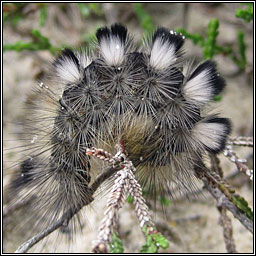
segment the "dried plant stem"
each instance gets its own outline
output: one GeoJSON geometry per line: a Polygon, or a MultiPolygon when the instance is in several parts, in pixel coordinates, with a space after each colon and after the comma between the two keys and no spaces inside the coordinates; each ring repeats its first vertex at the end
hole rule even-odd
{"type": "MultiPolygon", "coordinates": [[[[238,252],[236,250],[233,234],[232,224],[230,219],[227,215],[226,208],[222,206],[221,201],[220,201],[218,202],[217,203],[217,208],[220,214],[219,222],[223,229],[224,240],[226,247],[228,253],[234,253],[238,252]]],[[[211,161],[211,165],[212,171],[218,173],[222,179],[223,177],[223,171],[220,165],[220,161],[218,157],[216,155],[212,154],[211,156],[210,154],[211,161]]]]}
{"type": "Polygon", "coordinates": [[[64,225],[78,212],[81,208],[76,210],[72,209],[71,209],[64,214],[61,219],[55,222],[50,226],[46,229],[34,236],[30,239],[24,243],[20,246],[18,248],[15,252],[16,253],[25,253],[33,246],[47,236],[60,227],[64,225]]]}
{"type": "Polygon", "coordinates": [[[206,178],[202,178],[203,181],[206,188],[217,201],[219,204],[231,212],[235,218],[237,218],[244,227],[252,233],[253,233],[253,221],[247,217],[245,213],[244,213],[235,206],[234,203],[229,200],[226,196],[219,188],[212,186],[206,178]]]}
{"type": "Polygon", "coordinates": [[[224,155],[228,158],[229,158],[231,162],[235,163],[239,171],[243,172],[245,174],[250,177],[250,180],[253,180],[253,170],[250,169],[244,164],[248,161],[245,159],[240,159],[233,150],[232,146],[228,146],[225,148],[224,155]]]}
{"type": "Polygon", "coordinates": [[[110,193],[110,195],[107,201],[107,209],[104,213],[105,216],[102,221],[99,229],[99,233],[96,241],[94,241],[95,244],[93,248],[93,252],[98,253],[107,253],[108,251],[108,245],[111,241],[112,236],[117,223],[118,215],[118,211],[122,206],[124,204],[126,193],[127,195],[127,168],[124,168],[116,173],[115,178],[114,176],[115,181],[114,185],[110,193]]]}
{"type": "Polygon", "coordinates": [[[230,219],[227,215],[226,209],[222,206],[218,206],[217,208],[218,208],[220,215],[220,219],[219,219],[221,226],[222,224],[223,230],[224,240],[225,242],[227,253],[237,253],[234,240],[233,237],[233,233],[232,224],[230,219]]]}
{"type": "Polygon", "coordinates": [[[231,145],[244,146],[253,147],[253,137],[246,137],[238,136],[240,137],[235,137],[229,138],[229,141],[228,139],[227,144],[231,145]]]}
{"type": "MultiPolygon", "coordinates": [[[[215,168],[219,168],[216,166],[212,167],[212,168],[211,172],[210,170],[206,171],[205,167],[202,168],[197,165],[194,168],[196,176],[203,181],[205,187],[217,201],[219,206],[223,206],[224,208],[228,210],[232,213],[234,217],[238,219],[242,225],[252,233],[253,233],[253,221],[242,211],[235,205],[232,199],[231,193],[231,189],[227,186],[226,182],[222,179],[218,173],[219,171],[215,168]],[[212,174],[219,177],[217,181],[216,180],[216,179],[211,177],[212,174]],[[210,175],[206,174],[210,172],[210,175]]],[[[218,160],[215,160],[215,163],[218,164],[218,160]]],[[[205,164],[201,163],[201,167],[205,164]]]]}
{"type": "Polygon", "coordinates": [[[150,215],[148,211],[148,207],[146,204],[145,200],[142,195],[142,189],[140,185],[135,178],[134,173],[131,171],[132,167],[128,172],[129,192],[131,196],[132,196],[134,200],[133,202],[135,206],[135,211],[138,218],[140,222],[140,226],[141,228],[145,225],[150,228],[150,227],[154,227],[154,225],[150,217],[150,215]]]}
{"type": "Polygon", "coordinates": [[[140,223],[140,227],[143,228],[145,224],[147,228],[152,229],[154,228],[154,224],[151,220],[145,200],[142,195],[142,191],[141,187],[135,178],[134,173],[136,169],[135,168],[131,161],[127,160],[123,152],[124,152],[121,145],[117,147],[119,149],[116,155],[112,157],[112,155],[107,152],[100,149],[93,148],[91,149],[87,149],[87,155],[92,155],[97,157],[102,160],[107,161],[111,163],[115,166],[121,165],[123,169],[117,172],[114,178],[114,185],[112,189],[109,197],[107,201],[107,209],[104,213],[105,216],[100,225],[99,232],[97,239],[94,243],[92,251],[96,253],[108,253],[109,251],[108,246],[111,242],[111,238],[115,229],[117,225],[118,211],[123,206],[124,202],[127,197],[128,193],[134,198],[135,211],[140,223]]]}

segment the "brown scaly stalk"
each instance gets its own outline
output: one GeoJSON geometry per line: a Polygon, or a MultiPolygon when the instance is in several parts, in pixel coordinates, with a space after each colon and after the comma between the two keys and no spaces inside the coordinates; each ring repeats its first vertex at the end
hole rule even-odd
{"type": "Polygon", "coordinates": [[[131,161],[127,160],[125,155],[124,150],[121,145],[119,145],[117,154],[113,156],[107,152],[100,149],[93,148],[91,149],[87,149],[87,155],[92,155],[97,157],[102,160],[107,161],[111,163],[115,166],[121,165],[124,168],[118,171],[114,177],[114,185],[110,193],[110,195],[107,201],[107,209],[104,214],[105,216],[101,223],[98,236],[94,243],[92,251],[98,253],[109,253],[108,245],[110,244],[113,233],[117,223],[118,213],[119,209],[123,206],[124,202],[127,197],[128,193],[134,198],[135,211],[139,221],[141,229],[145,226],[150,230],[155,228],[148,211],[148,208],[142,195],[142,191],[141,187],[135,178],[134,173],[136,170],[134,166],[131,161]]]}
{"type": "MultiPolygon", "coordinates": [[[[226,249],[228,253],[237,253],[236,248],[233,236],[233,231],[231,219],[227,216],[227,211],[225,207],[223,207],[221,200],[217,201],[217,208],[220,214],[219,221],[220,224],[223,228],[224,241],[226,246],[226,249]]],[[[215,155],[211,154],[210,156],[211,160],[211,167],[212,171],[216,173],[223,179],[223,171],[220,165],[220,161],[218,157],[215,155]]]]}
{"type": "Polygon", "coordinates": [[[217,208],[220,214],[220,216],[219,220],[220,224],[223,228],[223,232],[227,253],[237,253],[235,244],[233,236],[233,230],[231,220],[227,215],[227,213],[226,208],[221,205],[222,204],[218,205],[217,203],[217,208]]]}
{"type": "Polygon", "coordinates": [[[117,223],[119,209],[123,206],[125,200],[125,196],[127,192],[127,173],[126,168],[123,169],[119,171],[118,171],[114,177],[115,181],[114,185],[110,193],[110,195],[107,201],[107,209],[104,213],[105,216],[102,221],[99,229],[99,233],[96,241],[94,242],[95,244],[93,248],[93,252],[100,253],[107,253],[108,251],[108,245],[111,241],[112,236],[117,223]]]}
{"type": "Polygon", "coordinates": [[[229,141],[228,139],[227,144],[231,145],[244,146],[253,147],[253,137],[249,137],[237,136],[238,137],[233,137],[229,138],[229,141]]]}
{"type": "Polygon", "coordinates": [[[232,197],[231,189],[229,188],[224,180],[221,181],[221,177],[218,174],[218,173],[207,170],[203,163],[200,164],[205,167],[199,167],[199,165],[196,165],[194,169],[195,171],[196,176],[203,181],[205,187],[221,206],[228,210],[232,213],[234,217],[238,219],[243,226],[252,233],[253,233],[253,221],[243,212],[234,204],[232,197]],[[214,174],[215,177],[211,177],[212,175],[210,174],[214,174]],[[219,177],[217,181],[216,179],[217,175],[219,177]]]}
{"type": "Polygon", "coordinates": [[[250,177],[250,180],[253,180],[253,170],[249,169],[245,163],[248,162],[246,161],[248,160],[239,158],[233,150],[232,146],[230,144],[228,147],[227,145],[224,151],[224,155],[232,162],[235,163],[239,171],[243,172],[245,174],[250,177]]]}

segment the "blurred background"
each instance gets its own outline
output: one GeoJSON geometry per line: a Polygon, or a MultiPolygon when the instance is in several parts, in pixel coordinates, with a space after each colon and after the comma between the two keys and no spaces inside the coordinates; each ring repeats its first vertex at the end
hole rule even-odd
{"type": "MultiPolygon", "coordinates": [[[[24,104],[29,98],[34,86],[46,77],[49,64],[63,47],[81,48],[88,47],[93,48],[97,28],[117,22],[126,25],[136,42],[140,43],[142,38],[153,32],[155,28],[161,26],[181,32],[186,36],[184,48],[187,57],[201,60],[206,59],[212,59],[216,61],[220,73],[226,81],[227,86],[223,94],[215,98],[217,110],[224,116],[231,119],[233,128],[232,136],[253,136],[253,23],[252,4],[228,3],[220,3],[213,3],[59,3],[3,3],[3,123],[4,145],[4,174],[3,185],[6,186],[10,180],[12,173],[16,167],[10,167],[21,156],[13,150],[7,150],[16,147],[19,139],[20,126],[14,124],[22,121],[26,115],[24,104]]],[[[218,223],[219,214],[216,208],[216,203],[206,191],[204,196],[190,201],[184,198],[178,198],[175,202],[167,200],[166,205],[166,215],[162,213],[161,201],[158,210],[153,214],[161,232],[170,240],[170,248],[165,251],[171,253],[222,253],[226,252],[221,226],[218,223]]],[[[145,241],[132,210],[133,206],[127,203],[120,213],[120,235],[123,241],[126,252],[138,252],[145,241]]],[[[97,229],[102,218],[104,203],[104,198],[94,203],[92,207],[86,211],[86,223],[83,235],[76,235],[76,248],[70,251],[77,252],[90,252],[91,242],[97,235],[97,229]]],[[[22,214],[26,214],[26,209],[22,209],[4,218],[4,252],[13,252],[26,239],[26,227],[21,231],[16,228],[17,224],[22,221],[22,214]]],[[[246,199],[252,208],[253,194],[251,185],[248,177],[236,171],[236,167],[226,158],[221,153],[220,157],[225,176],[238,193],[246,199]]],[[[232,215],[228,213],[232,220],[235,241],[238,252],[247,253],[252,252],[253,244],[253,237],[232,215]]],[[[248,166],[253,169],[252,162],[253,157],[251,148],[235,148],[239,157],[248,159],[248,166]]],[[[50,237],[43,247],[43,252],[52,252],[54,238],[50,237]]],[[[57,245],[56,251],[64,251],[65,243],[57,245]]],[[[4,202],[8,204],[8,195],[4,202]]]]}

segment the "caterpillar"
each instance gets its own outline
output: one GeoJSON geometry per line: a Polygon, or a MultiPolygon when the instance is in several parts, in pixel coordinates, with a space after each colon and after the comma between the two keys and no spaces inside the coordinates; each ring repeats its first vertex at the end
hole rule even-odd
{"type": "Polygon", "coordinates": [[[224,149],[227,137],[231,131],[231,124],[229,120],[209,111],[209,106],[215,96],[222,92],[225,86],[225,82],[218,72],[215,63],[209,60],[197,64],[185,61],[183,47],[185,38],[180,34],[162,27],[158,28],[142,47],[137,47],[126,27],[117,23],[110,26],[98,29],[96,33],[97,42],[95,51],[90,53],[68,49],[63,50],[51,65],[51,74],[49,79],[39,84],[36,90],[37,100],[30,104],[31,113],[25,125],[24,140],[27,142],[22,149],[26,155],[21,164],[19,173],[13,179],[10,186],[10,193],[17,195],[19,200],[31,199],[30,210],[31,216],[39,216],[35,225],[43,227],[58,219],[69,209],[79,209],[89,198],[88,188],[98,172],[92,160],[85,153],[87,148],[97,147],[114,153],[116,143],[121,141],[127,156],[133,163],[136,168],[136,178],[148,194],[158,194],[173,197],[175,189],[181,192],[194,191],[196,176],[193,170],[209,153],[219,154],[224,149]]]}

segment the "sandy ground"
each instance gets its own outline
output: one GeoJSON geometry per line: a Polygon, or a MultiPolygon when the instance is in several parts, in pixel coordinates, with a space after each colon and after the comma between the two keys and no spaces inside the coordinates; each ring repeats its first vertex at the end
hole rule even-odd
{"type": "MultiPolygon", "coordinates": [[[[219,214],[215,206],[215,201],[205,192],[203,197],[193,200],[179,200],[169,206],[164,217],[160,207],[153,215],[157,224],[165,223],[167,230],[162,230],[170,241],[170,248],[165,252],[174,253],[226,253],[222,232],[222,228],[218,223],[219,214]]],[[[3,186],[7,185],[10,179],[10,173],[16,168],[10,167],[20,156],[14,150],[8,151],[7,148],[14,148],[17,144],[19,128],[14,122],[22,121],[27,111],[23,109],[24,103],[32,88],[38,82],[36,76],[52,58],[50,54],[46,52],[33,53],[25,51],[20,53],[12,52],[5,52],[3,58],[3,111],[4,155],[4,173],[3,186]]],[[[218,64],[220,72],[226,80],[227,86],[222,99],[217,108],[221,115],[231,119],[233,126],[232,135],[252,136],[253,118],[253,89],[251,76],[243,73],[236,75],[236,67],[230,59],[222,56],[216,56],[215,59],[218,64]]],[[[246,36],[248,65],[247,72],[252,68],[253,48],[252,23],[244,25],[243,22],[234,17],[235,9],[240,6],[236,4],[224,4],[220,7],[212,8],[204,4],[191,4],[187,17],[188,23],[187,30],[199,33],[205,31],[209,18],[216,17],[220,19],[220,34],[218,38],[218,44],[235,44],[237,29],[245,30],[246,36]]],[[[82,234],[76,234],[74,245],[71,249],[72,252],[90,252],[92,240],[96,238],[99,225],[103,215],[106,198],[102,198],[89,207],[85,209],[85,223],[82,234]]],[[[138,252],[144,242],[144,238],[140,230],[132,205],[126,204],[120,212],[120,234],[123,240],[126,252],[138,252]]],[[[28,236],[29,225],[20,230],[16,226],[22,222],[24,214],[29,214],[24,208],[7,217],[4,221],[4,252],[13,252],[28,236]]],[[[170,28],[182,27],[182,4],[147,4],[147,10],[152,16],[155,24],[170,28]]],[[[253,249],[253,236],[229,213],[232,220],[234,235],[237,251],[243,253],[251,253],[253,249]]],[[[41,32],[50,37],[53,44],[66,43],[72,45],[77,45],[80,37],[77,31],[73,31],[71,36],[57,26],[47,23],[44,28],[40,28],[41,32]]],[[[22,39],[27,40],[26,36],[18,33],[9,26],[4,26],[3,35],[4,43],[10,43],[22,39]]],[[[53,252],[56,244],[56,234],[51,234],[46,243],[42,242],[30,250],[36,252],[40,250],[47,252],[53,252]]],[[[253,192],[247,184],[235,188],[238,193],[248,200],[249,204],[253,206],[253,192]]],[[[32,27],[37,28],[38,13],[19,23],[19,30],[22,31],[32,27]]],[[[202,57],[200,48],[195,46],[187,40],[184,47],[187,54],[193,57],[202,57]]],[[[128,28],[135,34],[135,38],[139,38],[141,34],[136,19],[132,17],[127,23],[128,28]]],[[[236,169],[224,156],[220,155],[222,166],[226,176],[236,169]]],[[[235,148],[241,158],[247,158],[253,151],[245,148],[235,148]]],[[[66,252],[66,238],[58,240],[56,252],[66,252]]],[[[90,31],[96,18],[90,18],[84,25],[83,33],[90,31]]],[[[104,20],[96,19],[97,24],[104,23],[104,20]]],[[[49,15],[53,15],[51,10],[49,15]]]]}

